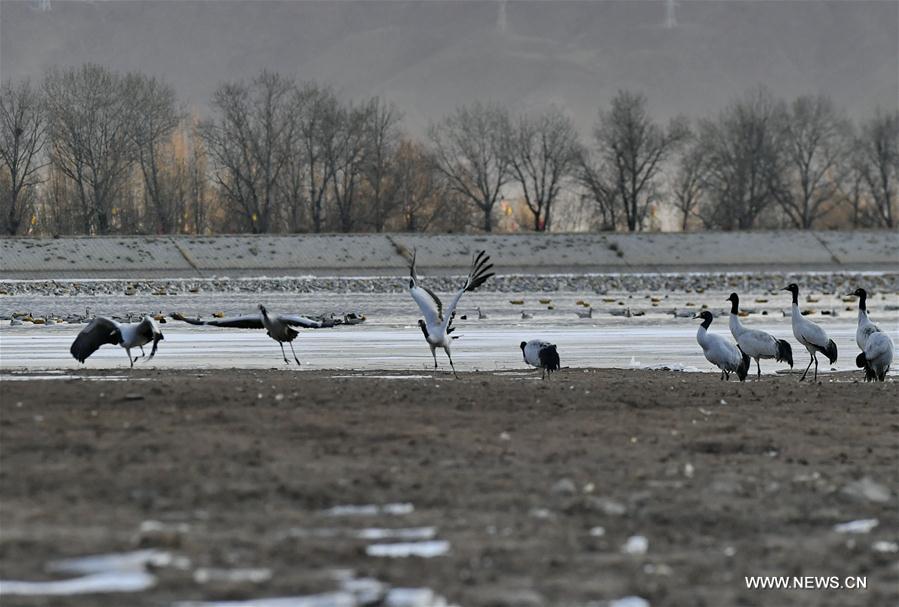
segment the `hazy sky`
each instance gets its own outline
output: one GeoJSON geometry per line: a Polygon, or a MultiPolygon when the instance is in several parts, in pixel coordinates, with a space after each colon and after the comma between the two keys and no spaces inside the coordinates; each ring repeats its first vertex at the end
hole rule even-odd
{"type": "Polygon", "coordinates": [[[694,116],[716,111],[743,90],[763,82],[780,96],[824,92],[855,116],[868,114],[875,106],[899,107],[899,1],[677,1],[672,23],[664,1],[422,2],[307,2],[229,1],[181,2],[153,0],[110,1],[4,0],[0,2],[0,72],[3,78],[39,77],[48,66],[96,62],[120,70],[141,70],[164,78],[175,86],[183,100],[203,111],[212,91],[222,80],[246,78],[265,67],[299,78],[330,82],[349,97],[380,95],[395,101],[406,114],[407,124],[415,131],[459,104],[478,99],[492,99],[522,110],[555,103],[568,108],[581,128],[589,128],[598,110],[620,87],[645,91],[653,111],[662,118],[682,112],[694,116]]]}

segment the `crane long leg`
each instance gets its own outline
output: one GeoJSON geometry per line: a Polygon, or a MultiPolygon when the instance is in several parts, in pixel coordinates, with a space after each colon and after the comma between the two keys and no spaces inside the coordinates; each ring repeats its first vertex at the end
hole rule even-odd
{"type": "Polygon", "coordinates": [[[288,342],[293,355],[296,362],[299,367],[301,364],[296,355],[293,347],[292,342],[288,342]]]}
{"type": "Polygon", "coordinates": [[[760,367],[759,360],[760,359],[756,358],[757,368],[757,378],[761,379],[760,378],[761,373],[760,371],[760,367]]]}
{"type": "Polygon", "coordinates": [[[815,360],[813,355],[803,375],[799,380],[800,382],[804,380],[814,360],[815,360]]]}
{"type": "Polygon", "coordinates": [[[455,370],[452,358],[449,350],[445,348],[445,351],[448,357],[454,377],[458,379],[458,376],[455,370]]]}
{"type": "Polygon", "coordinates": [[[289,365],[289,361],[286,357],[286,354],[283,347],[283,343],[282,342],[278,342],[282,352],[282,356],[285,363],[289,365]]]}
{"type": "Polygon", "coordinates": [[[146,357],[146,355],[142,344],[140,347],[139,345],[141,352],[141,357],[144,358],[146,357]]]}
{"type": "Polygon", "coordinates": [[[130,348],[126,348],[126,353],[129,359],[131,369],[132,367],[133,369],[134,363],[138,357],[134,356],[133,360],[130,353],[130,348]]]}
{"type": "Polygon", "coordinates": [[[436,370],[438,367],[438,365],[436,357],[436,348],[432,347],[431,350],[434,361],[434,369],[436,370]]]}
{"type": "Polygon", "coordinates": [[[818,364],[816,354],[814,354],[813,357],[815,365],[814,376],[814,381],[818,380],[817,379],[817,374],[818,364]]]}

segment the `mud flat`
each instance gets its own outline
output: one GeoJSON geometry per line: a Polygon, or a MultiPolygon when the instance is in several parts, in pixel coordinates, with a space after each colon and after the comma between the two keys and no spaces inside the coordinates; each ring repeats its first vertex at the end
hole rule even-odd
{"type": "MultiPolygon", "coordinates": [[[[153,580],[127,594],[3,596],[3,605],[172,605],[184,601],[316,596],[315,606],[360,604],[338,598],[342,582],[355,575],[355,589],[419,588],[417,605],[439,605],[436,594],[460,605],[615,605],[611,601],[635,596],[628,605],[890,605],[899,603],[899,507],[899,383],[857,384],[852,374],[830,374],[817,384],[798,384],[793,377],[763,377],[762,382],[722,383],[714,374],[568,369],[544,383],[525,371],[465,373],[459,381],[440,373],[322,371],[295,373],[255,370],[138,370],[128,373],[79,373],[75,379],[2,381],[0,405],[0,581],[38,581],[66,577],[46,569],[56,559],[141,550],[153,580]],[[747,590],[744,575],[866,576],[867,590],[747,590]]],[[[412,595],[401,592],[381,601],[397,605],[412,595]]]]}

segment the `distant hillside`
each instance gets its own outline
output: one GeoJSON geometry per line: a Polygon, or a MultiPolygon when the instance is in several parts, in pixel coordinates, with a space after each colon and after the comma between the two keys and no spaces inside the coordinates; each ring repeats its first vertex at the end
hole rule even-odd
{"type": "Polygon", "coordinates": [[[123,70],[138,69],[164,77],[174,84],[184,100],[203,109],[218,82],[248,76],[265,67],[306,79],[328,80],[350,96],[379,94],[393,100],[405,111],[410,128],[417,130],[457,105],[477,98],[498,100],[520,109],[553,102],[568,108],[582,129],[589,128],[599,107],[621,87],[644,90],[658,116],[713,113],[745,88],[763,82],[783,97],[808,92],[825,92],[856,115],[867,114],[876,106],[899,106],[899,3],[854,1],[677,2],[675,27],[667,28],[664,2],[508,2],[503,9],[501,2],[221,2],[117,1],[80,2],[3,0],[0,4],[0,68],[3,78],[40,75],[46,66],[94,61],[123,70]]]}

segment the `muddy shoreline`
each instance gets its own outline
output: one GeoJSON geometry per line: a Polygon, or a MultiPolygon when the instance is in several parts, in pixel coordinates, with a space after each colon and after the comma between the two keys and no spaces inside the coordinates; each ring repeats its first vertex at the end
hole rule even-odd
{"type": "Polygon", "coordinates": [[[850,375],[834,373],[817,384],[800,384],[790,377],[763,377],[761,382],[723,383],[715,375],[646,371],[567,369],[546,383],[521,374],[463,374],[459,381],[442,374],[307,372],[299,376],[263,370],[187,371],[136,370],[129,381],[100,381],[104,373],[85,373],[77,380],[3,382],[0,403],[0,580],[47,580],[46,564],[53,559],[153,547],[190,559],[187,568],[160,567],[156,586],[140,593],[51,597],[4,597],[3,605],[169,605],[178,601],[308,595],[334,590],[333,570],[348,568],[392,586],[426,587],[460,605],[578,605],[636,595],[653,605],[887,605],[899,601],[897,554],[880,550],[899,540],[899,386],[854,383],[850,375]],[[431,558],[387,558],[368,555],[370,529],[417,529],[434,527],[434,539],[450,543],[447,554],[431,558]],[[867,575],[866,591],[753,591],[745,589],[744,575],[867,575]],[[264,568],[271,573],[265,581],[196,581],[196,569],[264,568]],[[336,505],[412,504],[410,512],[333,516],[325,512],[336,505]],[[839,533],[834,526],[859,519],[877,519],[869,533],[839,533]],[[633,535],[649,541],[645,553],[633,552],[633,535]],[[161,522],[166,532],[140,531],[149,521],[161,522]]]}

